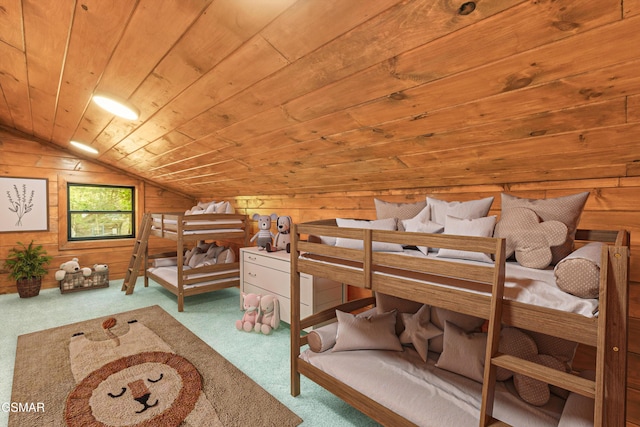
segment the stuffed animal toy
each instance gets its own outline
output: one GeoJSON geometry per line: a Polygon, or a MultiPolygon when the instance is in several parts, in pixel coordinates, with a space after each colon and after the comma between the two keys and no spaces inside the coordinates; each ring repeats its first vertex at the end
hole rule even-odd
{"type": "Polygon", "coordinates": [[[268,242],[265,248],[268,252],[274,252],[280,250],[286,250],[287,253],[290,253],[290,246],[291,236],[290,232],[292,224],[292,220],[290,216],[281,216],[277,218],[277,226],[278,232],[274,238],[273,245],[268,242]]]}
{"type": "Polygon", "coordinates": [[[272,213],[270,216],[264,215],[260,215],[256,213],[252,218],[253,220],[258,222],[258,227],[259,231],[250,239],[251,243],[257,239],[257,245],[261,251],[266,248],[267,244],[271,244],[274,237],[274,235],[270,230],[272,221],[276,221],[278,217],[276,213],[272,213]]]}
{"type": "Polygon", "coordinates": [[[242,306],[245,311],[241,320],[236,320],[236,328],[239,330],[249,332],[254,329],[256,322],[258,318],[261,296],[257,294],[251,293],[247,294],[243,292],[241,295],[242,299],[242,306]]]}
{"type": "Polygon", "coordinates": [[[108,265],[106,264],[94,264],[93,269],[94,271],[99,272],[103,272],[108,270],[108,265]]]}
{"type": "Polygon", "coordinates": [[[58,282],[64,279],[67,273],[74,273],[82,271],[84,277],[90,276],[92,272],[90,268],[84,267],[86,268],[81,268],[78,261],[78,258],[73,258],[72,260],[62,263],[59,270],[55,272],[55,278],[58,282]]]}
{"type": "Polygon", "coordinates": [[[258,321],[256,322],[254,330],[257,332],[261,332],[266,335],[270,334],[274,329],[278,329],[280,321],[279,299],[272,295],[264,295],[260,301],[260,307],[258,321]]]}

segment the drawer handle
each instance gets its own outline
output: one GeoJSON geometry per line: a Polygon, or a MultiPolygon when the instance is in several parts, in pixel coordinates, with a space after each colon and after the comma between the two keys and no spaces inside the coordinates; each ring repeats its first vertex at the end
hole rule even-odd
{"type": "Polygon", "coordinates": [[[249,272],[248,271],[248,275],[252,277],[257,277],[257,274],[249,272]]]}
{"type": "Polygon", "coordinates": [[[249,256],[249,254],[247,257],[249,260],[256,261],[257,259],[257,258],[253,256],[249,256]]]}

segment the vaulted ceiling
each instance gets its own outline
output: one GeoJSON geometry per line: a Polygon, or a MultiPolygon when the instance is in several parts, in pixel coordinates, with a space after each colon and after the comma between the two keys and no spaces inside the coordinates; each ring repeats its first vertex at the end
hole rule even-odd
{"type": "Polygon", "coordinates": [[[71,139],[96,147],[100,154],[85,156],[198,198],[232,195],[311,193],[512,182],[620,175],[639,156],[635,137],[639,129],[640,12],[633,1],[607,0],[366,0],[0,0],[0,125],[31,135],[41,142],[72,150],[71,139]],[[107,113],[90,100],[93,93],[109,93],[129,100],[142,112],[138,120],[128,121],[107,113]]]}

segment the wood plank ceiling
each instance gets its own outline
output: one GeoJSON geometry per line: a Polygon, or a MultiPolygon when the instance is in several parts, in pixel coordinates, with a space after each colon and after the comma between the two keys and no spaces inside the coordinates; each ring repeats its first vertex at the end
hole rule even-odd
{"type": "Polygon", "coordinates": [[[627,135],[638,133],[640,80],[640,13],[630,0],[475,0],[165,0],[0,0],[0,124],[68,150],[71,139],[92,145],[100,154],[88,157],[200,199],[239,195],[312,193],[513,182],[624,175],[619,172],[638,158],[635,140],[627,135]],[[142,112],[134,122],[114,117],[90,101],[92,93],[110,93],[129,100],[142,112]]]}

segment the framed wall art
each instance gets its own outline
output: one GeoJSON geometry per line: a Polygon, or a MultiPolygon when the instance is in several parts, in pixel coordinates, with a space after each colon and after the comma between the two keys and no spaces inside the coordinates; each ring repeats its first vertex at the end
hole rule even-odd
{"type": "Polygon", "coordinates": [[[48,214],[48,179],[0,177],[0,232],[43,231],[48,231],[49,227],[48,214]]]}

